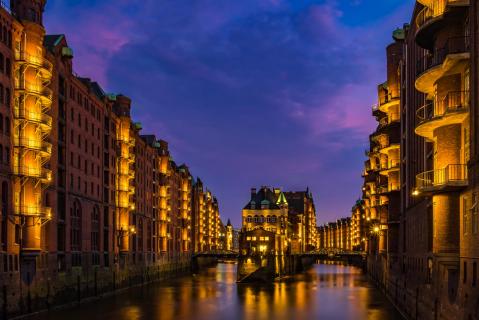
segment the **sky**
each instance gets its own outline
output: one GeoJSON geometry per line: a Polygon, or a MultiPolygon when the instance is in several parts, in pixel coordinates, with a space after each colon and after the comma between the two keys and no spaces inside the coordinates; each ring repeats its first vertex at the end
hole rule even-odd
{"type": "Polygon", "coordinates": [[[364,151],[368,145],[368,135],[376,126],[370,108],[375,102],[376,85],[385,81],[385,48],[392,40],[392,31],[410,21],[414,0],[142,0],[48,0],[44,21],[48,34],[65,34],[69,45],[74,51],[74,69],[79,75],[99,82],[106,92],[124,94],[132,97],[132,119],[142,122],[144,135],[152,133],[168,142],[174,159],[178,164],[186,163],[195,177],[199,177],[218,199],[222,220],[230,218],[234,226],[241,227],[241,210],[249,200],[250,188],[265,185],[295,191],[310,189],[313,194],[319,223],[324,223],[348,216],[352,206],[361,193],[361,171],[365,160],[364,151]]]}

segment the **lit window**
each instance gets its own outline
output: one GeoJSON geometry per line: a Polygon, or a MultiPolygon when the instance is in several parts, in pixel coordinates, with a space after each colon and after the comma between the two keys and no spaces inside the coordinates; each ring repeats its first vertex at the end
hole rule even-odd
{"type": "Polygon", "coordinates": [[[251,237],[248,236],[247,239],[247,241],[251,241],[251,237]]]}
{"type": "Polygon", "coordinates": [[[269,236],[266,236],[265,239],[265,241],[269,241],[269,236]]]}
{"type": "Polygon", "coordinates": [[[252,237],[252,240],[255,241],[256,241],[256,237],[252,237]]]}

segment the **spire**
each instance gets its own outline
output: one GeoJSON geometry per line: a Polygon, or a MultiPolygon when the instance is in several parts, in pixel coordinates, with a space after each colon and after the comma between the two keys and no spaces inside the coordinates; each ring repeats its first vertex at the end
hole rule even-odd
{"type": "Polygon", "coordinates": [[[283,192],[281,192],[276,202],[276,204],[280,206],[285,205],[286,205],[287,207],[288,203],[285,196],[283,192]]]}
{"type": "Polygon", "coordinates": [[[229,217],[227,221],[227,226],[231,226],[231,223],[229,217]]]}

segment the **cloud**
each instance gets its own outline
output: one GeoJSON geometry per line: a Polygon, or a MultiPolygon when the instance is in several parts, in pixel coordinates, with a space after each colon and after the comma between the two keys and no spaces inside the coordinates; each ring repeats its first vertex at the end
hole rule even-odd
{"type": "Polygon", "coordinates": [[[138,3],[130,1],[67,1],[51,0],[47,9],[47,27],[50,33],[66,33],[68,41],[75,50],[75,68],[80,74],[98,79],[108,91],[125,93],[133,98],[133,116],[143,122],[144,132],[154,132],[158,137],[168,139],[176,160],[190,164],[194,174],[199,175],[218,196],[224,215],[238,224],[240,210],[246,200],[249,188],[255,185],[270,184],[301,188],[309,185],[317,194],[319,214],[324,209],[328,217],[347,215],[358,193],[363,150],[369,133],[374,127],[371,111],[376,84],[384,80],[385,45],[393,28],[403,22],[397,13],[389,17],[383,14],[372,20],[363,14],[359,17],[366,21],[361,24],[350,22],[353,8],[361,13],[375,7],[375,1],[261,0],[196,0],[182,1],[148,0],[138,3]],[[342,197],[340,202],[332,190],[342,197]]]}

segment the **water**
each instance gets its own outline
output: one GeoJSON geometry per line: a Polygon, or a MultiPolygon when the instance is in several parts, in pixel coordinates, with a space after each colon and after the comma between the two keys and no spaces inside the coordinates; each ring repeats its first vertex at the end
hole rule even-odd
{"type": "Polygon", "coordinates": [[[95,319],[110,320],[161,319],[192,319],[225,320],[248,319],[255,320],[272,319],[276,320],[287,319],[352,319],[357,320],[366,319],[389,320],[402,318],[380,292],[369,283],[359,269],[350,266],[330,265],[316,265],[307,272],[296,276],[287,281],[270,285],[236,284],[235,264],[220,264],[215,268],[210,268],[200,274],[131,289],[123,293],[69,309],[59,310],[35,317],[39,319],[58,320],[91,320],[95,319]]]}

